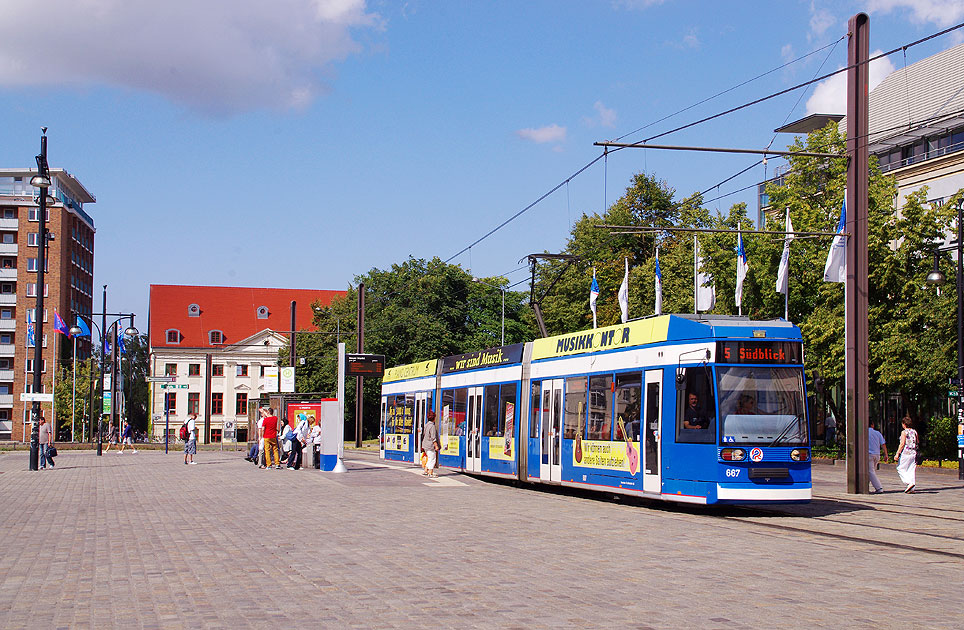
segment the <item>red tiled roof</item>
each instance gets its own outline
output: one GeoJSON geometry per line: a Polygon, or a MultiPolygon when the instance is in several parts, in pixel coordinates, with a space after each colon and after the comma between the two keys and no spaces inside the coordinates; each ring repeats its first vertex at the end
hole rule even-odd
{"type": "Polygon", "coordinates": [[[346,291],[324,290],[165,285],[151,285],[149,302],[150,340],[151,347],[211,347],[208,332],[219,329],[224,335],[223,343],[213,347],[236,343],[265,329],[288,331],[291,327],[290,302],[296,300],[296,329],[313,329],[311,305],[316,302],[323,306],[329,305],[334,298],[344,296],[346,291]],[[166,330],[177,329],[181,335],[179,344],[166,344],[166,330]],[[195,303],[199,308],[199,316],[189,316],[189,306],[195,303]],[[258,319],[258,308],[267,307],[268,315],[266,319],[258,319]]]}

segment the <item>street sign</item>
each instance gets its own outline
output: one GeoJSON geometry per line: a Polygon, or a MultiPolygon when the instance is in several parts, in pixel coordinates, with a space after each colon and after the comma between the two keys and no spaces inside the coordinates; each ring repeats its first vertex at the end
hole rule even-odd
{"type": "Polygon", "coordinates": [[[190,385],[186,384],[181,384],[166,383],[159,385],[160,389],[188,389],[190,385]]]}
{"type": "Polygon", "coordinates": [[[34,402],[38,401],[43,402],[53,402],[53,393],[32,393],[24,392],[20,394],[20,401],[27,402],[34,402]]]}
{"type": "Polygon", "coordinates": [[[149,376],[147,379],[148,382],[157,383],[172,383],[176,382],[177,378],[176,376],[149,376]]]}
{"type": "Polygon", "coordinates": [[[948,396],[951,397],[959,397],[960,395],[960,391],[956,389],[952,389],[948,391],[948,396]]]}

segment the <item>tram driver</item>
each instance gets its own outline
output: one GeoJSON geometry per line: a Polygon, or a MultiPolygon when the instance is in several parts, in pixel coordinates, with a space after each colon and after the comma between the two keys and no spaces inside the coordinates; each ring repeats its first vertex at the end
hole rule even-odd
{"type": "Polygon", "coordinates": [[[710,419],[704,411],[700,407],[700,400],[698,394],[691,392],[688,395],[688,405],[684,413],[683,428],[694,430],[705,430],[709,428],[710,424],[710,419]]]}

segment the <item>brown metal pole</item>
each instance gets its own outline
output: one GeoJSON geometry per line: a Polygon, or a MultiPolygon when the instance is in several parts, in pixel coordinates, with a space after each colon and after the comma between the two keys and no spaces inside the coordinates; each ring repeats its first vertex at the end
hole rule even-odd
{"type": "Polygon", "coordinates": [[[296,354],[296,301],[292,300],[290,304],[290,318],[291,322],[290,327],[289,360],[289,365],[295,368],[296,354]]]}
{"type": "Polygon", "coordinates": [[[868,193],[869,174],[867,141],[869,128],[868,97],[869,17],[861,12],[849,19],[848,26],[849,32],[847,86],[847,152],[850,157],[847,174],[847,230],[851,235],[847,242],[846,319],[845,362],[847,401],[846,436],[847,444],[847,477],[848,493],[862,494],[869,492],[868,452],[869,390],[868,359],[868,193]]]}
{"type": "MultiPolygon", "coordinates": [[[[356,380],[356,409],[355,444],[356,448],[360,448],[362,444],[363,410],[363,377],[357,375],[356,380]]],[[[357,352],[360,354],[364,353],[364,319],[365,297],[365,287],[364,283],[360,283],[358,287],[357,340],[357,352]]]]}

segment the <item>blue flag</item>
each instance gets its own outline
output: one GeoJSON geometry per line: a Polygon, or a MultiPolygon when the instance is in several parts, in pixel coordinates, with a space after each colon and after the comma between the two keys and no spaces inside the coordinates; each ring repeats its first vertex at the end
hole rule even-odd
{"type": "Polygon", "coordinates": [[[658,249],[657,247],[655,262],[655,315],[661,315],[662,307],[662,277],[658,254],[658,249]]]}
{"type": "Polygon", "coordinates": [[[122,354],[126,354],[126,349],[123,335],[119,336],[118,337],[118,348],[120,353],[122,354]]]}
{"type": "Polygon", "coordinates": [[[69,338],[71,336],[68,328],[63,320],[55,309],[54,316],[54,327],[55,331],[64,335],[69,338]]]}
{"type": "Polygon", "coordinates": [[[80,337],[90,337],[91,333],[90,329],[83,319],[77,316],[76,321],[76,325],[81,329],[81,333],[75,336],[80,337]]]}
{"type": "Polygon", "coordinates": [[[31,347],[35,346],[35,339],[34,326],[33,319],[31,311],[28,311],[27,318],[27,346],[31,347]]]}
{"type": "Polygon", "coordinates": [[[590,291],[590,307],[593,314],[593,327],[596,328],[596,304],[599,293],[599,288],[594,269],[593,272],[593,276],[590,291]]]}

